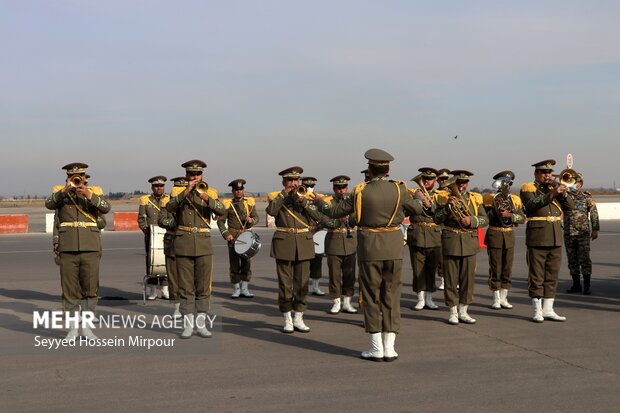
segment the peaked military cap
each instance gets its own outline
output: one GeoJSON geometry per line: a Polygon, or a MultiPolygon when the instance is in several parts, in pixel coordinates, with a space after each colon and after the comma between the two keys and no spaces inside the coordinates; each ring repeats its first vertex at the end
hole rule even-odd
{"type": "Polygon", "coordinates": [[[549,170],[553,171],[553,167],[556,163],[556,161],[552,159],[548,159],[550,160],[546,160],[535,163],[530,166],[532,166],[536,168],[536,170],[549,170]]]}
{"type": "Polygon", "coordinates": [[[153,185],[164,185],[167,180],[168,179],[164,176],[155,176],[151,178],[147,181],[153,185]]]}
{"type": "Polygon", "coordinates": [[[393,156],[387,152],[383,150],[377,148],[373,148],[366,151],[364,155],[365,158],[368,159],[368,163],[374,165],[389,165],[389,162],[394,160],[393,156]]]}
{"type": "Polygon", "coordinates": [[[505,170],[505,171],[498,172],[498,173],[494,175],[492,179],[496,180],[502,177],[508,177],[512,180],[516,179],[515,178],[515,173],[509,170],[505,170]]]}
{"type": "Polygon", "coordinates": [[[181,166],[187,170],[185,171],[192,172],[202,172],[204,168],[208,167],[207,166],[206,163],[200,160],[191,160],[182,164],[181,166]]]}
{"type": "Polygon", "coordinates": [[[246,182],[244,179],[236,179],[232,181],[227,185],[229,186],[234,190],[240,189],[244,189],[244,184],[245,186],[246,182]]]}
{"type": "Polygon", "coordinates": [[[423,167],[417,170],[421,173],[423,178],[432,179],[436,178],[438,174],[438,172],[436,169],[428,167],[423,167]]]}
{"type": "Polygon", "coordinates": [[[278,174],[284,178],[299,179],[299,178],[303,172],[303,168],[299,166],[293,166],[282,171],[278,174]]]}
{"type": "Polygon", "coordinates": [[[61,168],[66,170],[67,175],[72,175],[85,173],[86,168],[88,168],[88,164],[77,162],[73,162],[75,163],[69,163],[61,168]]]}
{"type": "Polygon", "coordinates": [[[469,181],[470,177],[474,175],[473,173],[465,170],[454,170],[450,172],[456,179],[457,180],[465,181],[469,181]]]}
{"type": "Polygon", "coordinates": [[[329,180],[332,182],[334,186],[347,186],[351,178],[349,176],[343,175],[339,175],[329,180]]]}
{"type": "Polygon", "coordinates": [[[174,184],[174,186],[180,187],[184,187],[188,185],[188,182],[186,177],[182,176],[183,177],[176,177],[171,179],[171,180],[174,184]]]}
{"type": "Polygon", "coordinates": [[[305,176],[301,178],[301,180],[302,184],[306,186],[312,187],[316,185],[317,179],[314,177],[309,176],[305,176]]]}
{"type": "Polygon", "coordinates": [[[444,168],[437,170],[437,178],[440,179],[447,179],[449,178],[450,170],[445,168],[444,168]]]}

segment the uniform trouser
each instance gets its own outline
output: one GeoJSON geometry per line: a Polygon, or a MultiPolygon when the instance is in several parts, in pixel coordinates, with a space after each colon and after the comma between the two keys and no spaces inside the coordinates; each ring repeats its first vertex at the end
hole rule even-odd
{"type": "Polygon", "coordinates": [[[235,285],[241,281],[251,281],[251,276],[252,276],[250,259],[237,254],[234,248],[234,242],[232,246],[228,246],[229,264],[229,268],[230,282],[235,285]]]}
{"type": "Polygon", "coordinates": [[[439,250],[439,258],[437,268],[437,276],[440,278],[444,278],[443,263],[442,247],[440,245],[439,250]]]}
{"type": "Polygon", "coordinates": [[[557,247],[528,247],[527,252],[528,278],[528,289],[529,297],[534,298],[554,298],[556,291],[561,263],[561,258],[562,254],[560,245],[557,247]]]}
{"type": "Polygon", "coordinates": [[[400,323],[400,299],[402,283],[402,271],[403,259],[375,261],[359,261],[360,272],[359,276],[363,301],[363,309],[366,333],[388,332],[399,333],[400,323]]]}
{"type": "Polygon", "coordinates": [[[352,297],[354,294],[354,290],[356,274],[356,258],[357,254],[355,253],[348,255],[327,255],[327,261],[329,272],[329,294],[330,298],[335,299],[343,296],[352,297]]]}
{"type": "Polygon", "coordinates": [[[432,292],[436,292],[435,276],[438,265],[441,259],[441,247],[434,247],[426,248],[409,245],[409,249],[413,273],[413,280],[412,287],[415,292],[425,291],[432,292]]]}
{"type": "Polygon", "coordinates": [[[579,284],[580,275],[587,276],[591,276],[592,270],[592,262],[590,258],[590,233],[585,233],[574,236],[565,236],[564,238],[566,251],[568,259],[568,267],[573,280],[577,280],[579,284]]]}
{"type": "Polygon", "coordinates": [[[60,271],[64,311],[76,311],[81,304],[83,310],[94,311],[98,302],[99,274],[99,267],[101,256],[101,251],[94,251],[90,252],[60,252],[60,271]]]}
{"type": "MultiPolygon", "coordinates": [[[[150,274],[151,257],[150,244],[150,235],[151,234],[147,233],[144,240],[145,244],[146,260],[146,275],[150,274]]],[[[152,285],[159,285],[158,277],[153,276],[147,280],[147,284],[152,285]]],[[[161,285],[168,285],[167,277],[161,279],[161,285]]]]}
{"type": "Polygon", "coordinates": [[[208,312],[211,293],[212,272],[213,258],[212,254],[194,257],[190,256],[175,256],[179,280],[180,312],[184,315],[196,312],[208,312]]]}
{"type": "Polygon", "coordinates": [[[308,286],[309,274],[310,260],[295,261],[291,261],[276,259],[276,266],[278,278],[278,304],[279,310],[283,313],[291,311],[302,312],[306,311],[307,305],[308,286]]]}
{"type": "Polygon", "coordinates": [[[170,256],[166,255],[165,259],[166,265],[166,269],[168,277],[169,285],[169,292],[170,302],[175,303],[179,303],[180,296],[179,293],[179,281],[176,260],[175,256],[170,256]]]}
{"type": "Polygon", "coordinates": [[[322,265],[323,255],[315,255],[314,259],[310,260],[310,278],[313,279],[320,279],[322,276],[322,265]]]}
{"type": "Polygon", "coordinates": [[[448,307],[452,307],[458,304],[468,305],[473,301],[473,297],[475,281],[476,255],[464,256],[457,256],[443,255],[444,280],[445,284],[444,294],[445,302],[448,307]]]}
{"type": "Polygon", "coordinates": [[[489,260],[489,274],[488,283],[490,290],[496,291],[502,289],[511,289],[511,284],[512,270],[514,254],[514,248],[493,248],[487,247],[487,251],[489,260]]]}

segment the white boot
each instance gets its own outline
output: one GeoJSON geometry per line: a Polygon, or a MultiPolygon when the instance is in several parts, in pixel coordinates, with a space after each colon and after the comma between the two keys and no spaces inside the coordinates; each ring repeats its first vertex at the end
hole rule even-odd
{"type": "Polygon", "coordinates": [[[162,286],[161,292],[162,294],[162,298],[167,299],[169,299],[169,287],[167,286],[162,286]]]}
{"type": "Polygon", "coordinates": [[[233,293],[231,296],[231,298],[235,299],[240,297],[241,292],[240,285],[239,283],[235,283],[234,285],[233,283],[233,293]]]}
{"type": "Polygon", "coordinates": [[[457,306],[452,306],[454,307],[450,307],[450,315],[448,321],[449,325],[450,324],[456,325],[459,324],[458,312],[457,311],[457,306]]]}
{"type": "Polygon", "coordinates": [[[288,334],[294,332],[294,330],[292,318],[291,311],[290,311],[283,313],[284,319],[284,323],[283,332],[288,334]]]}
{"type": "Polygon", "coordinates": [[[425,294],[425,304],[429,309],[434,310],[438,309],[438,307],[434,302],[432,298],[432,293],[428,291],[426,291],[425,294]]]}
{"type": "Polygon", "coordinates": [[[330,314],[337,314],[340,312],[341,308],[341,301],[340,296],[339,298],[335,298],[333,301],[333,305],[329,311],[330,314]]]}
{"type": "Polygon", "coordinates": [[[532,318],[532,321],[536,322],[541,323],[545,320],[544,319],[542,312],[542,306],[541,299],[539,298],[532,298],[532,303],[534,311],[534,314],[532,318]]]}
{"type": "Polygon", "coordinates": [[[396,360],[398,357],[398,355],[394,349],[395,339],[396,333],[392,332],[388,332],[386,333],[382,333],[383,344],[384,356],[383,361],[390,362],[396,360]]]}
{"type": "Polygon", "coordinates": [[[421,291],[417,293],[418,298],[418,302],[416,304],[414,308],[414,310],[419,311],[423,309],[425,304],[425,291],[421,291]]]}
{"type": "Polygon", "coordinates": [[[174,306],[173,318],[181,318],[182,316],[180,312],[180,303],[175,303],[174,306]]]}
{"type": "Polygon", "coordinates": [[[363,359],[375,361],[383,361],[384,357],[384,351],[382,337],[382,333],[370,333],[371,343],[371,348],[367,351],[362,352],[361,356],[363,359]]]}
{"type": "MultiPolygon", "coordinates": [[[[88,323],[84,323],[84,326],[81,326],[81,333],[80,335],[85,337],[88,340],[96,340],[98,337],[93,333],[91,329],[88,325],[88,323]]],[[[95,315],[91,312],[83,312],[92,314],[92,317],[88,317],[89,319],[93,319],[95,315]]]]}
{"type": "Polygon", "coordinates": [[[501,307],[500,301],[501,301],[500,291],[498,290],[493,290],[493,302],[491,306],[492,309],[500,309],[501,307]]]}
{"type": "Polygon", "coordinates": [[[255,296],[248,290],[249,282],[245,281],[241,281],[241,289],[240,293],[242,297],[249,298],[251,298],[255,296]]]}
{"type": "Polygon", "coordinates": [[[80,321],[70,320],[68,326],[69,324],[69,330],[64,340],[69,341],[67,342],[73,341],[79,337],[79,322],[80,321]]]}
{"type": "Polygon", "coordinates": [[[188,339],[192,337],[194,326],[194,314],[187,314],[183,316],[183,321],[184,329],[180,337],[183,339],[188,339]]]}
{"type": "Polygon", "coordinates": [[[151,285],[149,284],[147,300],[155,300],[157,297],[157,286],[155,285],[151,285]]]}
{"type": "Polygon", "coordinates": [[[545,298],[543,299],[542,310],[542,315],[545,319],[549,319],[555,321],[566,321],[566,317],[560,316],[553,311],[554,298],[545,298]]]}
{"type": "Polygon", "coordinates": [[[198,334],[202,337],[207,338],[212,336],[212,334],[207,328],[207,320],[206,313],[198,313],[196,319],[196,329],[198,334]]]}
{"type": "Polygon", "coordinates": [[[296,330],[302,332],[310,332],[310,327],[306,326],[303,320],[303,312],[295,312],[294,318],[293,321],[293,325],[296,330]]]}
{"type": "Polygon", "coordinates": [[[459,304],[459,320],[467,324],[473,324],[477,321],[476,320],[469,316],[467,312],[468,306],[469,305],[459,304]]]}
{"type": "Polygon", "coordinates": [[[440,283],[438,287],[438,290],[443,290],[445,289],[444,278],[442,277],[440,277],[440,283]]]}
{"type": "Polygon", "coordinates": [[[312,295],[323,296],[327,294],[321,290],[320,291],[319,282],[321,280],[317,279],[312,279],[312,295]]]}
{"type": "Polygon", "coordinates": [[[343,300],[342,310],[347,313],[357,313],[357,309],[352,306],[351,303],[351,297],[347,296],[345,296],[343,300]]]}
{"type": "Polygon", "coordinates": [[[500,292],[500,303],[501,307],[509,309],[513,307],[507,300],[508,289],[501,289],[500,292]]]}

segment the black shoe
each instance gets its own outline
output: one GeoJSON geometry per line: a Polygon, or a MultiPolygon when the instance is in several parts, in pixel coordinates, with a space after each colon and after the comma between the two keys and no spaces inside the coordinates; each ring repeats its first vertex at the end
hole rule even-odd
{"type": "Polygon", "coordinates": [[[575,293],[581,293],[582,291],[582,290],[581,286],[574,286],[574,284],[571,288],[566,291],[566,293],[570,294],[575,293]]]}
{"type": "Polygon", "coordinates": [[[585,288],[583,292],[584,295],[590,295],[592,294],[589,288],[585,288]]]}

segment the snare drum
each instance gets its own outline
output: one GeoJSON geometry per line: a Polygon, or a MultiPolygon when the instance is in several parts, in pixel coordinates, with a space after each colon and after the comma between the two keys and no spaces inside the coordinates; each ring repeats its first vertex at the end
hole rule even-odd
{"type": "Polygon", "coordinates": [[[251,258],[257,254],[261,247],[261,243],[259,235],[251,231],[247,231],[240,234],[235,241],[234,245],[234,249],[237,254],[243,257],[247,258],[251,258]]]}
{"type": "Polygon", "coordinates": [[[149,265],[149,271],[148,275],[163,275],[167,273],[165,264],[164,243],[163,241],[166,230],[156,225],[150,225],[150,238],[148,259],[149,265]]]}
{"type": "Polygon", "coordinates": [[[314,233],[313,238],[315,250],[315,255],[325,256],[326,255],[325,250],[325,241],[328,231],[324,229],[323,229],[314,233]]]}

